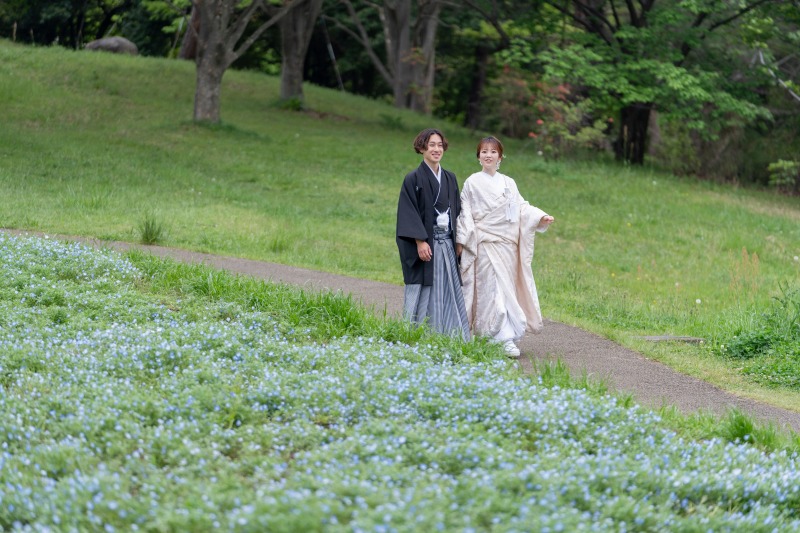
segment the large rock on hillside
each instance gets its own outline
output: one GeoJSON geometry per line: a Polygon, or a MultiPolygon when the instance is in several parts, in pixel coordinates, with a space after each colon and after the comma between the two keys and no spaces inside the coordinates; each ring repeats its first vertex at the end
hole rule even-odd
{"type": "Polygon", "coordinates": [[[86,50],[105,51],[116,53],[124,53],[132,55],[138,55],[138,47],[131,41],[122,37],[116,36],[112,37],[108,37],[89,42],[85,46],[86,50]]]}

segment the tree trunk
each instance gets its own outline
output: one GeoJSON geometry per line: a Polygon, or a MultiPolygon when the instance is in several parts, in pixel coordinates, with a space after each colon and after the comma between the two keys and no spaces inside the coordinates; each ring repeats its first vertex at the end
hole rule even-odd
{"type": "Polygon", "coordinates": [[[419,10],[415,25],[412,45],[414,46],[411,56],[412,84],[410,91],[409,108],[425,114],[430,114],[432,110],[433,93],[435,69],[435,52],[436,36],[439,22],[438,17],[441,7],[439,0],[419,0],[419,10]]]}
{"type": "Polygon", "coordinates": [[[74,43],[71,44],[74,49],[79,49],[83,42],[83,31],[86,19],[85,4],[82,9],[77,14],[77,20],[76,18],[73,34],[74,43]]]}
{"type": "Polygon", "coordinates": [[[202,54],[198,56],[196,79],[196,86],[193,121],[203,121],[216,123],[220,122],[220,101],[222,78],[226,70],[224,63],[220,63],[213,54],[202,54]]]}
{"type": "Polygon", "coordinates": [[[302,4],[295,6],[279,23],[281,36],[282,56],[280,96],[281,100],[286,101],[295,99],[301,103],[304,99],[302,84],[303,80],[303,69],[306,55],[316,21],[321,11],[323,0],[304,0],[302,4]]]}
{"type": "Polygon", "coordinates": [[[280,21],[294,6],[294,2],[286,2],[281,8],[275,7],[272,15],[240,43],[254,15],[265,7],[263,2],[251,2],[238,11],[239,0],[192,0],[192,10],[198,12],[199,22],[199,30],[197,34],[197,48],[196,61],[197,71],[194,112],[194,121],[220,122],[220,98],[222,78],[225,72],[267,29],[280,21]]]}
{"type": "Polygon", "coordinates": [[[393,89],[394,105],[399,108],[408,108],[408,97],[413,78],[409,58],[411,51],[410,24],[411,18],[411,0],[399,0],[393,3],[387,2],[378,10],[384,29],[384,35],[387,58],[387,67],[393,78],[393,89]]]}
{"type": "Polygon", "coordinates": [[[441,8],[441,0],[417,0],[418,11],[412,27],[412,17],[411,0],[398,0],[394,2],[386,1],[380,10],[381,19],[384,27],[387,55],[387,65],[393,76],[393,87],[394,103],[396,107],[410,109],[429,114],[431,110],[435,69],[435,40],[439,22],[438,15],[441,8]]]}
{"type": "Polygon", "coordinates": [[[649,103],[638,103],[626,106],[621,111],[620,129],[617,140],[614,144],[616,159],[639,165],[643,164],[646,151],[647,132],[649,119],[653,104],[649,103]]]}
{"type": "Polygon", "coordinates": [[[358,13],[351,0],[340,0],[348,10],[355,26],[355,30],[340,26],[360,41],[375,66],[386,81],[392,88],[395,107],[415,109],[430,114],[433,90],[435,69],[435,40],[439,22],[438,15],[445,0],[416,0],[417,14],[415,20],[412,14],[412,0],[385,0],[379,5],[375,2],[366,2],[377,10],[382,24],[386,54],[385,62],[381,60],[372,48],[369,37],[358,13]]]}
{"type": "Polygon", "coordinates": [[[183,38],[178,56],[179,59],[190,60],[195,60],[197,57],[197,44],[200,27],[200,10],[193,8],[190,14],[190,18],[183,38]]]}
{"type": "Polygon", "coordinates": [[[222,78],[226,70],[232,61],[228,56],[229,52],[226,41],[226,34],[233,7],[224,0],[194,0],[193,9],[199,11],[200,21],[197,43],[196,72],[196,86],[194,112],[194,120],[218,123],[220,119],[220,99],[222,78]]]}
{"type": "Polygon", "coordinates": [[[475,68],[473,69],[465,116],[464,125],[472,129],[477,129],[483,120],[481,109],[484,89],[486,84],[489,58],[489,50],[484,46],[478,45],[475,52],[475,68]]]}
{"type": "Polygon", "coordinates": [[[657,111],[653,109],[650,113],[650,117],[648,126],[647,141],[647,155],[652,156],[656,154],[660,145],[661,145],[662,139],[661,131],[659,123],[659,119],[657,111]]]}

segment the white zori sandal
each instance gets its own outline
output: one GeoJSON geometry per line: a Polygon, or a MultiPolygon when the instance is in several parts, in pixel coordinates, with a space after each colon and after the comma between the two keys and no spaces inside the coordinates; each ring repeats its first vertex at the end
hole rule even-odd
{"type": "Polygon", "coordinates": [[[508,340],[503,343],[505,351],[507,356],[510,357],[516,358],[520,356],[520,351],[519,349],[512,340],[508,340]]]}

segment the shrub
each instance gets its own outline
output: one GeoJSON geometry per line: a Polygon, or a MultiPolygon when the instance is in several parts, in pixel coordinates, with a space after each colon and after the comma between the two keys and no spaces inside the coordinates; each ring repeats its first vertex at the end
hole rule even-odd
{"type": "Polygon", "coordinates": [[[278,104],[279,109],[290,111],[298,112],[304,110],[305,108],[303,101],[297,97],[291,97],[293,98],[282,99],[278,104]]]}
{"type": "Polygon", "coordinates": [[[792,194],[796,194],[800,193],[800,162],[796,161],[778,160],[768,166],[769,176],[769,185],[783,192],[787,192],[792,194]]]}
{"type": "Polygon", "coordinates": [[[495,111],[487,117],[488,124],[505,135],[517,138],[529,138],[533,149],[555,158],[574,151],[586,149],[595,150],[608,148],[606,131],[613,119],[597,119],[592,101],[574,93],[571,87],[565,84],[549,84],[510,67],[505,67],[488,92],[489,103],[487,107],[495,111]]]}

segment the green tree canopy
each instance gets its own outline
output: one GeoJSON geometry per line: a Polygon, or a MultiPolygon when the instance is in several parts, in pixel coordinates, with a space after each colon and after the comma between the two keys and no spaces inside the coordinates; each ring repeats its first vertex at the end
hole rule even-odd
{"type": "Polygon", "coordinates": [[[582,87],[600,107],[620,114],[615,150],[617,157],[634,163],[643,163],[650,110],[657,110],[684,121],[688,127],[712,136],[724,125],[748,123],[760,117],[769,118],[769,113],[752,89],[753,85],[765,83],[762,74],[746,68],[748,46],[739,32],[728,33],[721,30],[742,24],[765,7],[781,0],[756,0],[749,2],[731,3],[718,0],[654,0],[621,3],[611,0],[583,2],[576,0],[566,9],[562,3],[550,2],[551,6],[569,18],[572,29],[560,44],[553,47],[543,56],[549,75],[582,87]]]}

